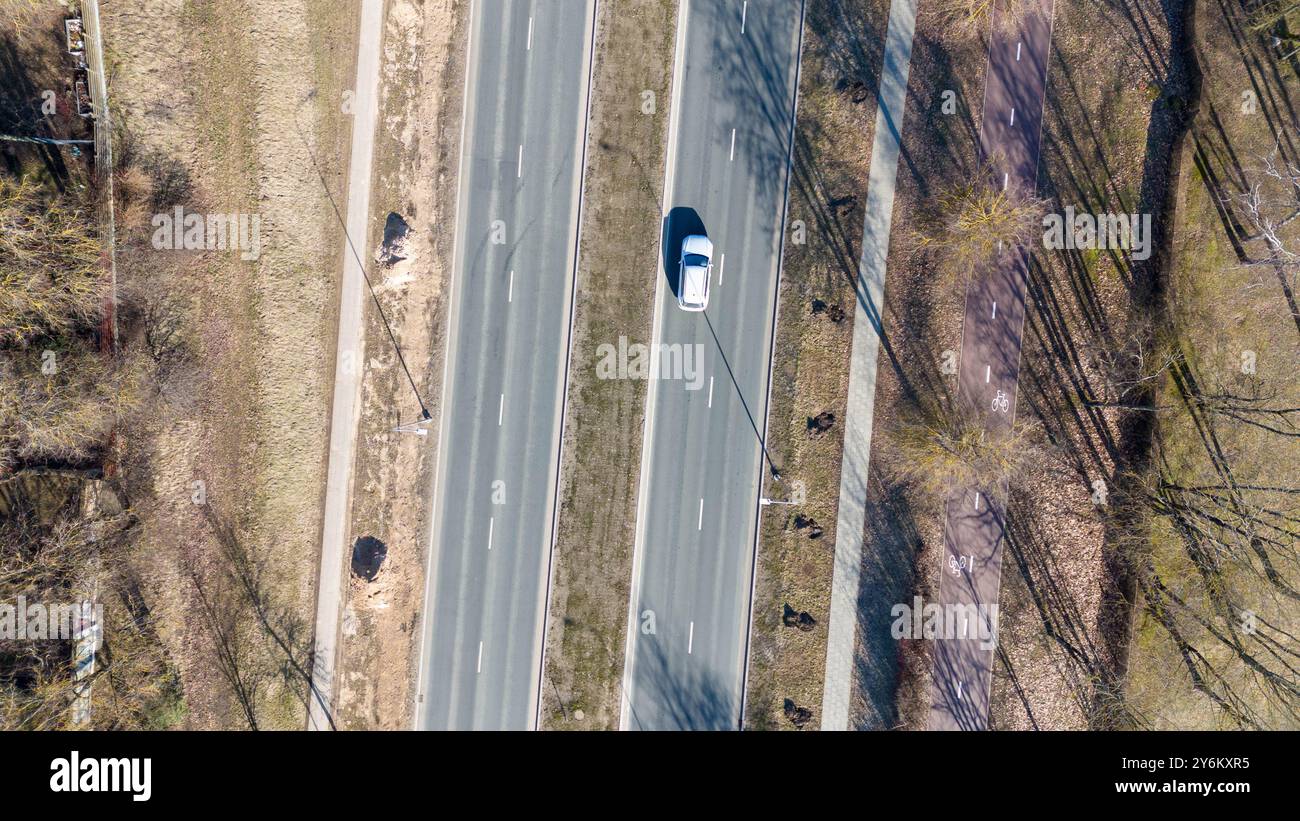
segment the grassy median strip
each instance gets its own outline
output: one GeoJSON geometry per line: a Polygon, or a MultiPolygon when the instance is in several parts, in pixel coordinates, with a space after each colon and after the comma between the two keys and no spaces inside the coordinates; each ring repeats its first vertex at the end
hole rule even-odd
{"type": "Polygon", "coordinates": [[[601,345],[649,343],[656,281],[662,274],[658,260],[665,151],[677,3],[672,0],[603,0],[599,6],[584,204],[560,490],[560,506],[542,694],[543,729],[616,729],[618,724],[646,389],[644,380],[598,378],[596,367],[601,345]]]}

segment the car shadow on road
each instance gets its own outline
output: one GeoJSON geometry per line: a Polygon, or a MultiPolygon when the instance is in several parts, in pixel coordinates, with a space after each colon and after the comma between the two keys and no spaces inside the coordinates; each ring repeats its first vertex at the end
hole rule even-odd
{"type": "Polygon", "coordinates": [[[663,221],[662,263],[665,276],[675,298],[678,296],[679,260],[681,245],[686,236],[697,235],[708,235],[700,215],[692,208],[679,206],[671,209],[663,221]]]}

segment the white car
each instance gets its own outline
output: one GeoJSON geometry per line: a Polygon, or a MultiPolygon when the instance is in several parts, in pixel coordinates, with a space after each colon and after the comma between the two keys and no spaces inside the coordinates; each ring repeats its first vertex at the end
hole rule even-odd
{"type": "Polygon", "coordinates": [[[713,244],[705,235],[689,235],[682,241],[678,286],[678,302],[681,309],[695,312],[702,311],[707,308],[712,267],[713,244]]]}

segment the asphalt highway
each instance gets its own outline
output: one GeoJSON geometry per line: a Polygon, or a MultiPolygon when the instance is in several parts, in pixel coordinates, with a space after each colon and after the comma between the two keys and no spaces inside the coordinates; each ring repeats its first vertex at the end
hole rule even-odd
{"type": "Polygon", "coordinates": [[[419,682],[415,724],[422,729],[527,729],[535,727],[546,602],[586,124],[594,3],[491,0],[472,4],[450,322],[419,682]]]}
{"type": "Polygon", "coordinates": [[[655,313],[653,343],[661,346],[660,375],[649,387],[621,724],[624,729],[736,729],[740,723],[752,585],[754,541],[762,470],[769,370],[802,24],[802,4],[781,0],[682,2],[678,23],[665,199],[662,272],[655,313]],[[714,243],[714,269],[708,309],[700,314],[681,311],[675,297],[678,257],[683,236],[704,232],[714,243]],[[700,363],[693,374],[675,365],[689,361],[700,363]]]}

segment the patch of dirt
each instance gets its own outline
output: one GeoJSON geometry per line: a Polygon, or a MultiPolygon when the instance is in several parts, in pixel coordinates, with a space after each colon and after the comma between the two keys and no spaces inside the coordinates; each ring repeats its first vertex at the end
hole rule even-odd
{"type": "Polygon", "coordinates": [[[626,337],[631,342],[648,343],[657,276],[664,160],[677,3],[672,0],[630,0],[599,4],[582,233],[559,496],[560,510],[546,641],[541,720],[545,729],[616,729],[618,724],[646,388],[643,380],[597,378],[598,347],[626,337]],[[644,91],[654,93],[654,114],[643,113],[644,91]]]}
{"type": "Polygon", "coordinates": [[[352,573],[357,577],[367,582],[373,582],[380,571],[387,554],[387,546],[381,541],[371,536],[363,536],[354,542],[351,561],[352,573]]]}
{"type": "Polygon", "coordinates": [[[446,315],[445,295],[452,268],[452,230],[454,222],[468,5],[450,0],[393,0],[386,11],[370,232],[365,248],[375,248],[376,265],[368,267],[379,306],[368,302],[358,443],[353,470],[351,533],[381,539],[387,548],[384,564],[374,580],[350,577],[346,598],[344,632],[338,662],[340,684],[335,717],[340,727],[359,729],[406,729],[412,726],[429,535],[430,493],[436,451],[446,315]],[[426,436],[393,428],[418,422],[427,409],[426,436]]]}

